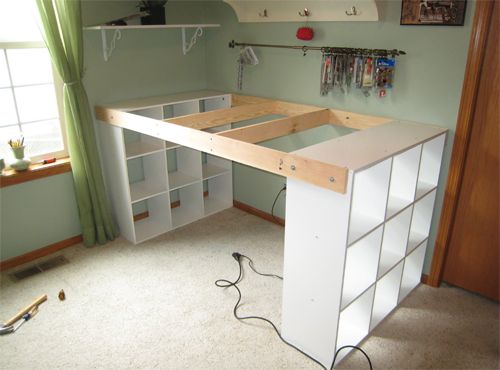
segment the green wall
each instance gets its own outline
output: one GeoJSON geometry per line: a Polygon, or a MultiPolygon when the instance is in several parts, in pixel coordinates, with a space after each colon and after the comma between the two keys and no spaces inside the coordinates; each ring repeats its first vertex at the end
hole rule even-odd
{"type": "MultiPolygon", "coordinates": [[[[468,2],[465,27],[413,26],[399,26],[401,1],[377,1],[380,14],[380,22],[318,22],[309,24],[315,29],[315,39],[309,44],[320,46],[340,46],[374,48],[399,49],[406,51],[408,55],[399,57],[395,78],[395,88],[386,98],[364,97],[358,90],[345,95],[337,91],[326,96],[319,96],[319,83],[321,56],[320,52],[309,52],[305,58],[299,50],[254,48],[261,64],[245,69],[242,93],[317,105],[373,115],[378,115],[435,124],[450,129],[444,160],[428,251],[424,270],[428,271],[432,255],[435,236],[443,199],[443,190],[446,180],[464,73],[474,2],[468,2]]],[[[295,32],[302,23],[266,23],[252,24],[238,23],[235,13],[226,3],[212,3],[208,13],[211,20],[216,20],[223,25],[208,36],[207,44],[208,84],[210,88],[228,91],[236,91],[236,79],[238,50],[227,48],[228,42],[233,39],[240,42],[301,45],[305,42],[295,39],[295,32]]],[[[235,198],[268,212],[276,193],[282,186],[282,179],[250,169],[239,166],[235,167],[235,198]]],[[[317,132],[308,135],[324,135],[323,139],[331,137],[331,133],[317,132]]],[[[280,200],[278,214],[282,215],[284,202],[280,200]]]]}
{"type": "Polygon", "coordinates": [[[80,234],[81,230],[78,220],[78,212],[75,199],[71,172],[6,187],[0,189],[0,205],[1,209],[0,220],[1,229],[0,246],[0,260],[8,259],[80,234]]]}
{"type": "MultiPolygon", "coordinates": [[[[347,95],[336,92],[323,97],[319,93],[320,53],[311,52],[305,57],[298,51],[274,49],[255,49],[260,61],[259,66],[246,68],[242,93],[329,107],[374,115],[381,115],[436,124],[450,129],[431,237],[425,269],[428,270],[443,194],[459,102],[474,3],[469,1],[464,27],[399,26],[400,1],[378,1],[381,22],[320,22],[311,24],[317,34],[311,45],[323,45],[380,48],[396,48],[404,50],[409,54],[398,59],[394,91],[384,99],[373,97],[366,98],[356,90],[347,95]]],[[[299,23],[239,24],[231,8],[223,2],[170,2],[167,6],[167,23],[195,23],[199,21],[221,23],[221,28],[208,30],[186,57],[181,54],[181,30],[122,31],[122,37],[108,62],[103,61],[100,35],[98,31],[84,31],[86,72],[84,80],[91,104],[109,102],[130,98],[209,88],[236,93],[237,50],[226,47],[230,40],[261,43],[302,44],[294,36],[299,23]]],[[[1,217],[1,260],[11,258],[80,233],[71,175],[65,174],[6,188],[0,189],[1,217]]],[[[283,178],[240,165],[234,165],[234,190],[236,199],[268,212],[276,194],[283,184],[283,178]]],[[[135,12],[136,1],[101,1],[83,0],[84,25],[94,25],[135,12]]],[[[316,129],[261,144],[288,151],[348,132],[327,125],[316,129]]],[[[277,202],[276,214],[284,216],[284,198],[277,202]]],[[[113,37],[112,32],[107,32],[108,41],[113,37]]]]}
{"type": "MultiPolygon", "coordinates": [[[[85,72],[84,81],[91,104],[108,102],[131,98],[206,88],[205,42],[202,38],[187,56],[182,56],[181,43],[181,30],[124,31],[113,54],[108,62],[103,61],[100,31],[84,31],[85,63],[85,72]]],[[[1,218],[0,223],[0,260],[5,260],[77,235],[81,233],[71,173],[67,173],[0,189],[1,218]]],[[[134,13],[137,1],[105,1],[83,0],[82,5],[83,21],[84,25],[94,25],[134,13]]],[[[196,23],[201,21],[200,4],[194,3],[173,3],[167,5],[167,23],[196,23]]],[[[108,31],[107,37],[110,41],[114,33],[108,31]]]]}

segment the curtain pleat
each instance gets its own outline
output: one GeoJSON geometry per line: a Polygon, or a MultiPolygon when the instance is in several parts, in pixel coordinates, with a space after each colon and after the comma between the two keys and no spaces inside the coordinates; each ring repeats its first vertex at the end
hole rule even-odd
{"type": "Polygon", "coordinates": [[[63,93],[64,105],[64,113],[67,130],[68,148],[71,161],[75,190],[83,236],[84,244],[91,247],[97,243],[102,244],[109,240],[113,240],[118,234],[117,229],[110,212],[109,202],[106,195],[99,158],[93,121],[88,99],[86,92],[81,80],[83,76],[83,33],[81,17],[81,0],[36,0],[44,29],[44,37],[54,65],[64,83],[63,93]]]}

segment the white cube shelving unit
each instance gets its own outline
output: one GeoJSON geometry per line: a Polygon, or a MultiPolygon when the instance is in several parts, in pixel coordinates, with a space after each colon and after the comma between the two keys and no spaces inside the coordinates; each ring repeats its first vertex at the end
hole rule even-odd
{"type": "MultiPolygon", "coordinates": [[[[396,121],[372,127],[301,149],[296,154],[348,169],[345,194],[287,177],[287,191],[282,318],[282,337],[329,368],[337,350],[343,346],[359,344],[419,283],[428,240],[446,135],[444,128],[408,122],[396,121]]],[[[232,162],[225,159],[108,124],[100,126],[101,151],[109,194],[122,235],[135,244],[232,206],[232,162]]],[[[165,119],[231,106],[230,95],[210,92],[199,92],[125,102],[109,107],[157,119],[165,119]]],[[[230,124],[206,130],[216,132],[231,129],[230,124]]],[[[350,350],[344,350],[337,359],[344,357],[350,350]]]]}
{"type": "MultiPolygon", "coordinates": [[[[446,133],[443,128],[399,122],[397,126],[387,125],[371,128],[296,151],[297,155],[347,166],[349,175],[345,194],[335,193],[298,180],[287,178],[287,191],[282,319],[282,335],[288,341],[320,361],[328,369],[337,350],[345,345],[358,345],[420,282],[425,251],[430,228],[446,133]],[[363,152],[353,152],[355,147],[363,148],[363,152]]],[[[349,348],[338,353],[337,362],[349,353],[349,348]]]]}
{"type": "MultiPolygon", "coordinates": [[[[133,131],[106,124],[100,124],[100,142],[106,181],[116,221],[124,237],[134,243],[139,243],[232,206],[233,195],[232,184],[232,162],[218,157],[133,131]]],[[[230,95],[207,91],[192,93],[186,93],[151,99],[143,99],[120,103],[122,110],[135,114],[156,119],[164,119],[230,107],[231,103],[230,95]]],[[[214,132],[230,129],[230,125],[213,128],[214,132]]]]}

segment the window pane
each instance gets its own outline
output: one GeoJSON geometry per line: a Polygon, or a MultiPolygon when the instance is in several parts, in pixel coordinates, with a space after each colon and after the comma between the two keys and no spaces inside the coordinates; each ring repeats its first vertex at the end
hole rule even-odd
{"type": "Polygon", "coordinates": [[[58,116],[57,106],[55,93],[53,85],[42,85],[38,86],[33,86],[17,88],[14,89],[20,118],[21,122],[25,122],[57,118],[58,116]]]}
{"type": "Polygon", "coordinates": [[[12,155],[10,148],[9,150],[8,140],[15,140],[20,138],[20,131],[18,126],[0,127],[0,158],[4,158],[11,161],[12,155]]]}
{"type": "Polygon", "coordinates": [[[18,123],[12,91],[10,88],[4,88],[0,90],[0,126],[12,125],[18,123]]]}
{"type": "Polygon", "coordinates": [[[4,49],[0,49],[0,88],[10,86],[10,81],[8,73],[7,65],[5,57],[5,53],[4,49]]]}
{"type": "Polygon", "coordinates": [[[7,49],[7,57],[9,62],[9,66],[12,78],[12,82],[14,86],[44,83],[52,83],[53,81],[50,57],[47,49],[43,48],[34,48],[30,49],[7,49]]]}
{"type": "Polygon", "coordinates": [[[48,120],[50,121],[45,121],[27,124],[22,125],[22,129],[25,139],[25,143],[28,149],[28,155],[35,156],[50,152],[54,152],[64,150],[59,120],[48,120]]]}

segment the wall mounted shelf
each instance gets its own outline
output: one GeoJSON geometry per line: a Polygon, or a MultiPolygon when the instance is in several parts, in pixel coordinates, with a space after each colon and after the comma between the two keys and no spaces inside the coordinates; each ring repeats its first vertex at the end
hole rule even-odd
{"type": "Polygon", "coordinates": [[[316,21],[378,21],[379,18],[377,6],[375,0],[308,0],[290,1],[256,0],[252,1],[244,0],[223,0],[233,8],[240,22],[291,22],[316,21]]]}
{"type": "Polygon", "coordinates": [[[202,36],[204,28],[213,28],[220,27],[220,24],[168,24],[164,25],[134,25],[112,26],[104,25],[84,27],[84,30],[96,30],[101,31],[101,37],[104,61],[108,61],[116,47],[116,42],[122,38],[121,30],[140,30],[163,29],[181,29],[182,45],[183,56],[187,54],[197,42],[198,38],[202,36]],[[186,30],[188,29],[196,29],[189,42],[187,41],[186,30]],[[108,42],[107,31],[114,31],[113,36],[110,42],[108,42]]]}

